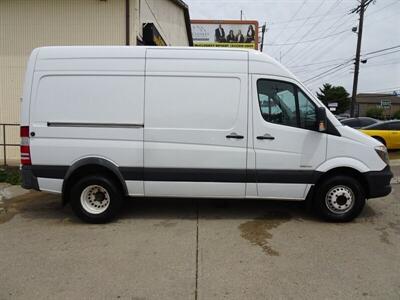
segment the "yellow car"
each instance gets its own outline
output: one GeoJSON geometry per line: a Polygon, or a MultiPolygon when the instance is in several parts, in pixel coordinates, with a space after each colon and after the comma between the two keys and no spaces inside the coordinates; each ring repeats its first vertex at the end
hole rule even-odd
{"type": "Polygon", "coordinates": [[[395,120],[391,121],[380,122],[360,129],[362,132],[378,140],[382,143],[389,149],[400,149],[400,120],[395,120]]]}

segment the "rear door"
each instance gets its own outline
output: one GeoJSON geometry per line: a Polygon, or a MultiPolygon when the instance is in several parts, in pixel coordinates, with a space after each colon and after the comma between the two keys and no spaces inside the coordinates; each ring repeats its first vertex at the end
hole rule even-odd
{"type": "Polygon", "coordinates": [[[268,77],[260,75],[252,75],[253,111],[253,140],[256,159],[256,172],[258,196],[265,198],[301,200],[305,198],[308,190],[313,183],[316,167],[326,160],[327,135],[316,131],[316,105],[311,101],[309,96],[297,86],[295,82],[277,77],[268,77]]]}
{"type": "Polygon", "coordinates": [[[244,197],[245,190],[247,133],[247,53],[240,51],[211,51],[191,49],[148,49],[146,62],[144,149],[145,194],[149,196],[229,197],[244,197]]]}

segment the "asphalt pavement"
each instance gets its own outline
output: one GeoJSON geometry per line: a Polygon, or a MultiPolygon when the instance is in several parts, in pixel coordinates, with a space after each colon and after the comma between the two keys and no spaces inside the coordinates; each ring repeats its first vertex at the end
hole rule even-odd
{"type": "MultiPolygon", "coordinates": [[[[119,219],[109,224],[99,225],[84,224],[74,217],[69,207],[61,207],[59,196],[45,193],[34,192],[0,203],[0,299],[278,299],[400,299],[400,185],[395,183],[393,193],[384,198],[370,200],[359,218],[353,222],[344,224],[325,223],[312,215],[301,203],[257,200],[133,199],[127,202],[119,219]]],[[[394,167],[394,172],[400,175],[400,167],[394,167]]]]}

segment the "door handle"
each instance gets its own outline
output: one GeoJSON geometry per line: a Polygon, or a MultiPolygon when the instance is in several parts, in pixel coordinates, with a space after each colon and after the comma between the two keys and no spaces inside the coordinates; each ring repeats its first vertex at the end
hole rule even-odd
{"type": "Polygon", "coordinates": [[[257,136],[257,139],[260,140],[273,140],[276,138],[272,136],[271,135],[267,133],[262,136],[257,136]]]}
{"type": "Polygon", "coordinates": [[[241,135],[238,135],[238,134],[234,132],[226,136],[226,138],[242,139],[245,137],[241,135]]]}

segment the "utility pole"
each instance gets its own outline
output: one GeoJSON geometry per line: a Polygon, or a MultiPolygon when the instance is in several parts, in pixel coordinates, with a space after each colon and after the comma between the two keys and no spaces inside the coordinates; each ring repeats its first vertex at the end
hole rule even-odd
{"type": "Polygon", "coordinates": [[[264,37],[266,29],[266,23],[264,23],[264,25],[262,27],[262,34],[261,39],[260,52],[263,52],[264,41],[264,37]]]}
{"type": "Polygon", "coordinates": [[[242,9],[241,11],[240,9],[240,19],[242,22],[243,13],[242,9]]]}
{"type": "Polygon", "coordinates": [[[366,6],[372,2],[372,0],[361,0],[361,2],[359,6],[350,13],[359,13],[360,17],[359,20],[358,33],[357,44],[355,60],[355,68],[353,82],[353,86],[351,102],[350,116],[354,118],[357,91],[358,83],[359,70],[360,58],[361,47],[363,28],[364,17],[364,13],[366,6]]]}

